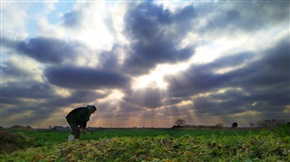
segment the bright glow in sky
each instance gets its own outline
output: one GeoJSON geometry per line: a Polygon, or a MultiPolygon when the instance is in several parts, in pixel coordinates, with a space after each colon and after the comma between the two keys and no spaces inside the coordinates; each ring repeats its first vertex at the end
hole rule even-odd
{"type": "Polygon", "coordinates": [[[88,126],[103,127],[171,127],[178,118],[184,118],[188,124],[199,124],[215,125],[220,122],[230,126],[234,121],[243,126],[261,119],[277,119],[286,120],[290,119],[289,78],[289,10],[290,2],[286,1],[273,2],[256,0],[243,2],[210,1],[206,2],[190,1],[147,1],[44,1],[1,1],[1,126],[24,125],[47,127],[51,125],[67,125],[65,117],[69,111],[77,107],[95,104],[99,110],[92,116],[88,126]]]}
{"type": "Polygon", "coordinates": [[[134,78],[135,79],[132,85],[133,90],[134,89],[138,89],[140,88],[142,89],[150,87],[152,88],[153,87],[163,89],[167,89],[168,84],[164,79],[165,75],[174,75],[179,72],[189,67],[189,64],[187,63],[180,63],[178,64],[165,64],[159,65],[153,70],[149,72],[149,74],[134,78]]]}

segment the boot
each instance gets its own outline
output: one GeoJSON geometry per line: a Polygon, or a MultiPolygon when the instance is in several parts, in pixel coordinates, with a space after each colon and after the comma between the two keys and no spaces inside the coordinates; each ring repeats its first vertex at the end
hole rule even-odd
{"type": "Polygon", "coordinates": [[[75,135],[71,134],[70,134],[68,138],[68,142],[70,142],[74,141],[75,137],[75,135]]]}

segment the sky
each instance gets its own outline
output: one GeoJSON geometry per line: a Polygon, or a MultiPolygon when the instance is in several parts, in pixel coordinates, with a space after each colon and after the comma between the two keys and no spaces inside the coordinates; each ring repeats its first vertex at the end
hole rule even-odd
{"type": "Polygon", "coordinates": [[[219,123],[229,126],[235,121],[241,126],[249,126],[250,122],[266,119],[290,120],[290,72],[290,44],[289,40],[290,4],[289,0],[267,1],[256,0],[248,1],[219,0],[197,1],[153,1],[114,0],[106,1],[19,1],[1,0],[1,116],[0,125],[5,127],[20,125],[44,128],[57,125],[67,126],[65,116],[75,108],[95,104],[98,110],[91,116],[88,126],[97,127],[172,127],[177,119],[184,119],[188,125],[215,125],[219,123]]]}

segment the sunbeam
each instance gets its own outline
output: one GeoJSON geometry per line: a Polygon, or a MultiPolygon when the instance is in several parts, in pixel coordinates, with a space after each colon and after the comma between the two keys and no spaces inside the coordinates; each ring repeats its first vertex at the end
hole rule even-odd
{"type": "Polygon", "coordinates": [[[74,108],[95,104],[99,109],[90,119],[90,126],[111,127],[154,127],[170,127],[179,118],[183,118],[189,124],[212,124],[223,123],[228,125],[234,122],[245,125],[249,121],[271,118],[289,120],[289,11],[289,7],[285,2],[249,1],[242,3],[220,3],[188,1],[180,3],[158,1],[81,1],[65,2],[59,1],[47,2],[42,1],[22,3],[6,1],[1,2],[2,33],[1,38],[1,106],[1,126],[7,127],[20,124],[29,125],[67,125],[64,116],[74,108]]]}

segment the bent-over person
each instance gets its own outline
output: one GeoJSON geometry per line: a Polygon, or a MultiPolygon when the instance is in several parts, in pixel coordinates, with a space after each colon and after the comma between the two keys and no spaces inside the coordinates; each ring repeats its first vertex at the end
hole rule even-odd
{"type": "Polygon", "coordinates": [[[96,111],[97,111],[96,107],[93,105],[89,105],[86,107],[80,107],[73,110],[66,116],[67,121],[72,130],[72,133],[70,134],[68,138],[68,142],[74,141],[75,139],[79,139],[80,137],[80,129],[82,129],[83,133],[84,134],[85,134],[85,130],[87,125],[88,120],[89,121],[91,114],[92,114],[96,111]]]}

